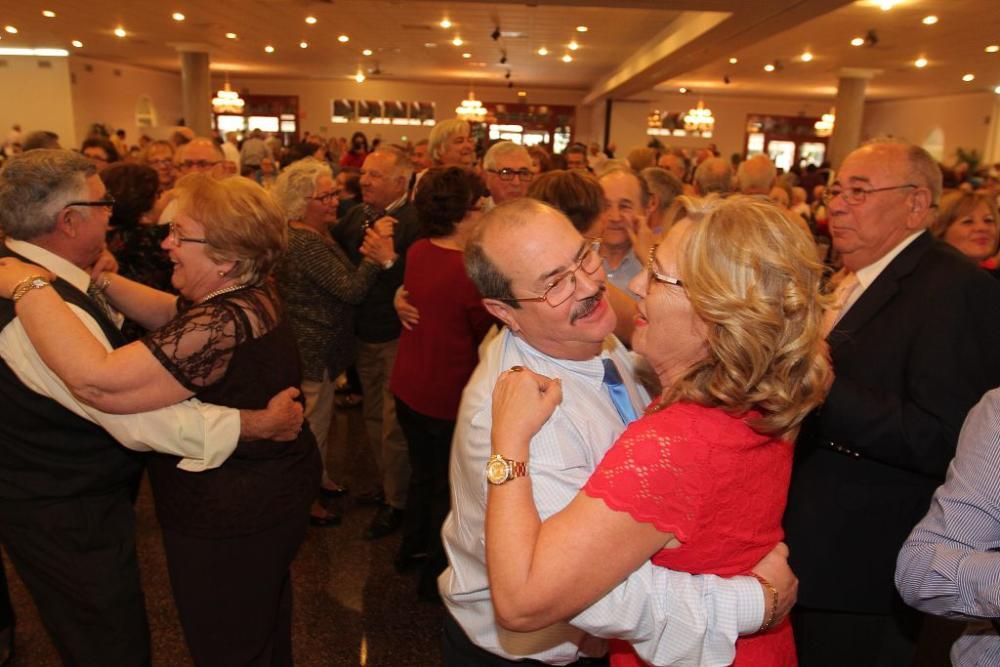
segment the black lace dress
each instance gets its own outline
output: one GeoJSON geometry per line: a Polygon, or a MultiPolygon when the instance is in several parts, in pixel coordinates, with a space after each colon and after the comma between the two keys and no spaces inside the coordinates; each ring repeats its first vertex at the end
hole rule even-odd
{"type": "MultiPolygon", "coordinates": [[[[305,534],[310,506],[319,485],[320,459],[310,428],[304,428],[295,442],[258,441],[241,442],[231,457],[217,469],[194,473],[177,469],[178,457],[154,453],[148,467],[166,552],[174,596],[191,653],[197,664],[283,664],[291,658],[289,565],[305,534]]],[[[262,409],[278,391],[301,384],[301,370],[294,335],[282,315],[275,287],[269,283],[224,294],[197,305],[180,298],[177,318],[142,339],[163,366],[201,401],[242,409],[262,409]]]]}

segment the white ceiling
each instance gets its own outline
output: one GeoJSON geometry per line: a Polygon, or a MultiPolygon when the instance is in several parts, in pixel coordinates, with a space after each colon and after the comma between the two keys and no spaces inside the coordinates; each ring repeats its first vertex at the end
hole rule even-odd
{"type": "Polygon", "coordinates": [[[991,90],[1000,84],[1000,54],[985,54],[985,45],[1000,42],[1000,2],[996,0],[903,0],[887,13],[872,0],[851,3],[846,0],[538,0],[530,6],[516,0],[429,2],[421,0],[78,0],[10,0],[0,11],[0,25],[16,25],[18,34],[0,33],[0,46],[63,47],[90,57],[178,72],[178,45],[196,45],[210,50],[213,70],[269,77],[342,78],[377,67],[384,79],[445,83],[504,82],[509,69],[514,85],[586,90],[588,102],[605,97],[647,96],[682,86],[721,94],[796,97],[830,97],[835,93],[838,74],[845,67],[877,70],[869,86],[869,98],[881,99],[991,90]],[[879,43],[872,47],[850,47],[850,38],[875,30],[879,43]],[[784,67],[769,75],[761,67],[777,58],[784,67]],[[937,14],[939,24],[924,27],[919,20],[927,14],[937,14]],[[911,61],[922,54],[931,63],[921,71],[911,61]],[[112,30],[121,24],[128,32],[126,39],[115,37],[112,30]],[[808,48],[815,57],[803,64],[797,56],[808,48]],[[437,24],[445,16],[455,24],[447,30],[437,24]],[[565,46],[575,38],[581,47],[574,53],[565,46]],[[497,41],[490,36],[497,25],[505,33],[497,41]],[[960,81],[965,72],[977,75],[971,84],[960,81]],[[176,10],[187,15],[182,23],[170,18],[176,10]],[[457,35],[466,42],[458,48],[449,42],[457,35]],[[43,8],[57,12],[55,18],[42,17],[43,8]],[[69,45],[76,38],[85,44],[78,50],[69,45]],[[310,14],[319,20],[312,26],[304,22],[310,14]],[[536,54],[542,45],[550,50],[546,57],[536,54]],[[225,32],[237,32],[238,40],[226,39],[225,32]],[[575,32],[576,25],[587,25],[587,33],[575,32]],[[574,62],[561,62],[563,54],[571,54],[574,62]],[[343,33],[351,38],[344,44],[336,39],[343,33]],[[498,63],[505,49],[508,65],[498,63]],[[276,52],[264,53],[269,43],[276,52]]]}

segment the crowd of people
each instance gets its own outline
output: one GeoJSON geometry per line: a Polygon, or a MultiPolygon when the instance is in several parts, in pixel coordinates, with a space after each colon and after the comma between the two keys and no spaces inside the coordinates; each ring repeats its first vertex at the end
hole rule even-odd
{"type": "MultiPolygon", "coordinates": [[[[175,602],[189,651],[198,665],[286,665],[292,663],[291,564],[309,529],[335,529],[342,521],[335,498],[347,495],[377,508],[363,536],[371,541],[402,532],[395,568],[418,571],[416,597],[445,605],[442,656],[449,667],[535,663],[586,665],[906,665],[946,629],[927,614],[973,620],[951,650],[955,665],[999,664],[1000,488],[1000,355],[991,335],[1000,327],[997,208],[1000,179],[992,170],[943,169],[924,149],[891,138],[866,143],[836,165],[805,165],[782,174],[766,154],[728,161],[711,146],[692,153],[652,144],[616,158],[612,146],[573,144],[559,154],[506,141],[480,146],[468,121],[439,121],[425,142],[400,145],[308,135],[290,147],[256,130],[243,137],[197,137],[183,128],[167,141],[125,142],[124,134],[96,133],[71,152],[50,132],[8,136],[0,179],[0,390],[9,406],[0,425],[0,539],[66,665],[142,665],[150,662],[149,637],[136,556],[133,506],[143,471],[149,474],[175,602]],[[330,431],[336,405],[359,403],[378,478],[373,489],[347,489],[330,431]]],[[[0,642],[10,640],[13,619],[3,578],[0,642]]]]}

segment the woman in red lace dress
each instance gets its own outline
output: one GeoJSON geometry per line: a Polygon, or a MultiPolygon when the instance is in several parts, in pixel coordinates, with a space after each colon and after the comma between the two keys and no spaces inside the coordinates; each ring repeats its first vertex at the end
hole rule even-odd
{"type": "MultiPolygon", "coordinates": [[[[620,436],[577,497],[560,513],[539,524],[531,493],[529,440],[557,406],[561,396],[558,382],[525,371],[503,373],[494,392],[493,452],[529,464],[529,475],[490,489],[486,537],[491,590],[498,617],[523,629],[566,618],[595,601],[647,559],[660,566],[699,574],[744,575],[782,539],[781,523],[790,475],[793,441],[800,421],[822,398],[831,376],[820,328],[823,298],[819,295],[822,270],[810,236],[772,204],[745,196],[686,203],[687,214],[650,253],[648,268],[629,285],[641,298],[633,343],[657,373],[665,392],[620,436]]],[[[797,664],[789,622],[774,623],[770,600],[760,632],[737,640],[734,664],[756,667],[797,664]]],[[[643,664],[627,643],[612,643],[612,666],[643,664]]]]}

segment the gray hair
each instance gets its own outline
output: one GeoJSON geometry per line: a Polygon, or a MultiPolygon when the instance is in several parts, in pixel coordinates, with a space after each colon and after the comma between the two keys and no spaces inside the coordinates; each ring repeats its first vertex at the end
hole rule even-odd
{"type": "Polygon", "coordinates": [[[467,121],[456,118],[442,121],[436,124],[430,133],[428,141],[428,154],[432,161],[436,163],[440,161],[443,146],[453,136],[463,132],[471,135],[471,126],[467,121]]]}
{"type": "Polygon", "coordinates": [[[766,155],[758,154],[742,162],[737,169],[737,181],[741,192],[745,194],[757,193],[762,194],[768,194],[774,184],[777,174],[776,168],[772,160],[766,155]]]}
{"type": "Polygon", "coordinates": [[[725,194],[733,191],[733,173],[729,162],[721,158],[709,158],[698,165],[695,171],[693,181],[698,190],[699,194],[704,196],[713,193],[725,194]]]}
{"type": "Polygon", "coordinates": [[[683,185],[679,179],[665,169],[657,167],[650,167],[640,171],[640,176],[645,183],[650,193],[656,196],[658,201],[657,210],[662,213],[667,211],[675,199],[683,193],[683,185]]]}
{"type": "Polygon", "coordinates": [[[271,194],[282,210],[287,221],[300,221],[304,216],[309,198],[315,193],[318,180],[323,176],[333,178],[331,168],[325,163],[313,158],[305,158],[294,163],[281,172],[271,188],[271,194]]]}
{"type": "Polygon", "coordinates": [[[483,160],[483,168],[486,170],[491,170],[496,168],[496,164],[498,159],[508,155],[521,154],[530,164],[531,160],[530,155],[524,147],[511,141],[506,140],[495,143],[486,153],[483,160]]]}
{"type": "Polygon", "coordinates": [[[71,201],[87,197],[87,178],[96,174],[96,167],[82,155],[62,149],[36,149],[10,158],[0,173],[0,227],[6,235],[18,240],[30,240],[50,232],[55,228],[58,215],[71,201]]]}
{"type": "Polygon", "coordinates": [[[393,169],[396,176],[403,176],[408,184],[414,170],[413,162],[405,151],[390,145],[381,145],[372,153],[384,155],[392,156],[394,160],[393,169]]]}
{"type": "Polygon", "coordinates": [[[625,174],[633,177],[636,181],[639,187],[640,195],[640,199],[639,203],[644,212],[648,206],[651,192],[647,182],[635,171],[629,167],[625,166],[614,166],[601,172],[599,179],[601,181],[610,176],[616,174],[625,174]]]}

